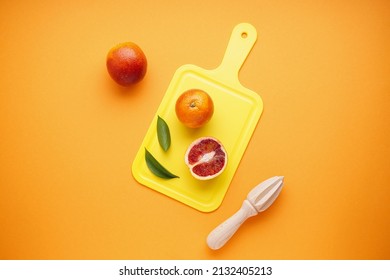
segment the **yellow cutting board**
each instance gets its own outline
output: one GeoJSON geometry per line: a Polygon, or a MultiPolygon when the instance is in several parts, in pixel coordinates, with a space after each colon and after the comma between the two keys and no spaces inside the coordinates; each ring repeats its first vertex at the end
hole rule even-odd
{"type": "Polygon", "coordinates": [[[176,71],[138,151],[132,166],[132,172],[135,179],[140,183],[146,186],[203,212],[212,212],[220,206],[263,110],[263,104],[259,95],[241,85],[238,78],[238,74],[241,67],[256,41],[257,37],[256,29],[248,23],[241,23],[234,28],[221,65],[213,70],[208,70],[192,65],[184,65],[176,71]],[[219,139],[226,149],[228,156],[227,167],[220,176],[207,181],[194,179],[184,161],[184,155],[189,145],[196,139],[204,136],[211,136],[219,139]],[[195,129],[185,127],[177,118],[175,111],[176,100],[184,91],[195,88],[207,91],[214,102],[214,114],[210,121],[203,127],[195,129]],[[181,178],[163,179],[156,176],[148,169],[145,159],[145,147],[166,169],[181,178]],[[166,153],[159,145],[157,135],[157,116],[163,118],[169,126],[171,134],[171,146],[166,153]]]}

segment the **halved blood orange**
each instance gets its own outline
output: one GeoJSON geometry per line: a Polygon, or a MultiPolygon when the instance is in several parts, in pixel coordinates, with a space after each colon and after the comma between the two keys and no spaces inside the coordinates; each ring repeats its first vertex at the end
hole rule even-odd
{"type": "Polygon", "coordinates": [[[189,168],[192,175],[196,178],[200,180],[206,180],[214,178],[221,174],[225,168],[227,164],[227,154],[225,149],[219,140],[212,137],[201,137],[190,144],[186,152],[185,157],[185,162],[189,168]]]}

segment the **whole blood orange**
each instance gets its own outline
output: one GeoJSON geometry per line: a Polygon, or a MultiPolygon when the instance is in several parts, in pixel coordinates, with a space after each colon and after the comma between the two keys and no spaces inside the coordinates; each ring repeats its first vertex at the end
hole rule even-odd
{"type": "Polygon", "coordinates": [[[186,152],[185,157],[185,163],[189,168],[192,175],[196,178],[202,180],[206,180],[214,178],[221,174],[225,168],[227,164],[227,154],[225,149],[219,140],[212,137],[201,137],[190,144],[186,152]]]}
{"type": "Polygon", "coordinates": [[[143,79],[146,73],[147,67],[147,61],[145,55],[139,46],[134,43],[130,42],[126,42],[117,45],[110,50],[107,55],[106,59],[106,63],[107,69],[112,79],[122,86],[128,86],[137,83],[143,79]]]}
{"type": "Polygon", "coordinates": [[[198,128],[202,126],[208,122],[211,118],[214,112],[214,106],[213,102],[211,98],[205,91],[198,89],[193,89],[186,91],[180,95],[176,102],[175,110],[178,118],[185,126],[192,128],[198,128]]]}

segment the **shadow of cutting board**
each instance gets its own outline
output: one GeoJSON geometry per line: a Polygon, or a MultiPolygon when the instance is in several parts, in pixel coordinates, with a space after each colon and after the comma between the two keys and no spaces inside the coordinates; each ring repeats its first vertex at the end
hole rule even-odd
{"type": "Polygon", "coordinates": [[[239,71],[257,39],[256,29],[248,23],[241,23],[234,28],[221,65],[213,70],[208,70],[192,65],[184,65],[176,71],[138,151],[132,165],[132,172],[135,179],[140,183],[196,209],[203,212],[211,212],[218,208],[221,204],[263,110],[263,102],[258,94],[242,86],[238,78],[239,71]],[[211,136],[220,140],[226,149],[228,156],[227,166],[223,173],[216,178],[206,181],[201,181],[193,178],[184,161],[184,155],[191,142],[202,136],[211,136]],[[176,100],[184,91],[196,88],[206,91],[214,101],[214,114],[211,120],[203,127],[196,129],[191,129],[184,126],[177,118],[175,111],[176,100]],[[167,169],[181,178],[167,180],[157,177],[148,169],[145,159],[145,147],[167,169]],[[159,146],[157,135],[157,116],[162,117],[169,126],[172,140],[170,149],[166,152],[159,146]]]}

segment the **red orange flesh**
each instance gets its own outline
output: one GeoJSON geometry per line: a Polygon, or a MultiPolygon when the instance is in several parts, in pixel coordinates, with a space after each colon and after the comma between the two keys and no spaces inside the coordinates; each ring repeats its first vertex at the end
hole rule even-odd
{"type": "Polygon", "coordinates": [[[198,139],[191,143],[185,155],[185,162],[190,169],[191,174],[196,178],[202,180],[206,180],[214,178],[221,174],[224,170],[227,164],[227,154],[225,149],[219,140],[212,137],[203,137],[198,139]]]}

